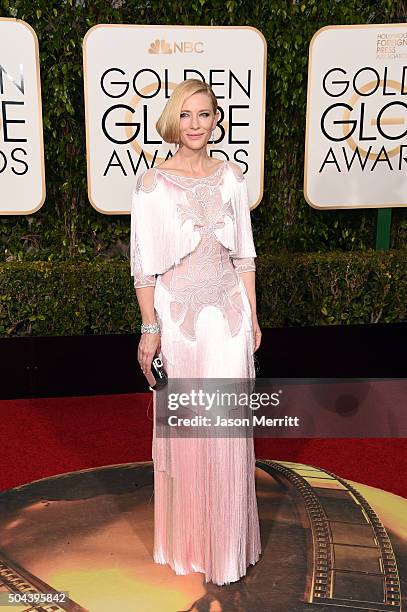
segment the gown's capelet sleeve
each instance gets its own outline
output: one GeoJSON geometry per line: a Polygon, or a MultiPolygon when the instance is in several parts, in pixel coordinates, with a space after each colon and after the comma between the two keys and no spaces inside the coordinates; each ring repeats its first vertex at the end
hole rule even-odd
{"type": "MultiPolygon", "coordinates": [[[[132,192],[130,252],[131,275],[136,277],[141,272],[145,275],[153,275],[163,273],[195,249],[201,238],[199,229],[194,229],[194,215],[183,188],[165,174],[151,168],[140,175],[132,192]],[[148,172],[150,180],[145,179],[148,172]]],[[[223,204],[222,223],[215,224],[214,232],[219,241],[230,250],[231,259],[257,257],[253,241],[247,183],[239,168],[235,172],[227,162],[222,174],[220,188],[223,204]]]]}

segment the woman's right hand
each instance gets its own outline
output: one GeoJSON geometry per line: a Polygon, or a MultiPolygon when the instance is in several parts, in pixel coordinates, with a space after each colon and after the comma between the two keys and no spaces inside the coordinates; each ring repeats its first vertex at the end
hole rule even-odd
{"type": "Polygon", "coordinates": [[[159,333],[151,333],[146,332],[142,333],[138,347],[138,360],[142,370],[147,379],[152,376],[151,369],[151,363],[156,354],[158,355],[161,349],[161,339],[159,333]]]}

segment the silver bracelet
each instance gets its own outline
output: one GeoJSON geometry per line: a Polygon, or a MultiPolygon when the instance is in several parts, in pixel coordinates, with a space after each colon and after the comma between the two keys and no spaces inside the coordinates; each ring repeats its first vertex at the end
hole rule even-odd
{"type": "Polygon", "coordinates": [[[142,323],[141,326],[141,333],[160,333],[160,327],[158,323],[156,322],[157,323],[148,324],[142,323]]]}

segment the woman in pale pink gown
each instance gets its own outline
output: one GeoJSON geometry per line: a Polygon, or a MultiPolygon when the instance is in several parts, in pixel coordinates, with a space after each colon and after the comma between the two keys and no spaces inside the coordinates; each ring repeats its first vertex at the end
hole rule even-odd
{"type": "MultiPolygon", "coordinates": [[[[144,325],[138,350],[138,359],[145,376],[151,375],[151,360],[160,353],[169,378],[255,378],[254,353],[260,344],[261,336],[256,313],[254,246],[246,181],[239,166],[232,162],[215,160],[207,155],[207,145],[219,117],[216,99],[209,85],[190,78],[176,87],[157,124],[157,130],[166,142],[178,142],[178,149],[173,158],[140,174],[133,192],[131,222],[131,271],[144,325]]],[[[156,437],[156,421],[153,436],[154,488],[154,562],[168,564],[178,574],[204,572],[206,581],[221,585],[239,580],[259,558],[261,547],[255,485],[255,457],[252,437],[234,437],[168,438],[156,437]]],[[[154,391],[154,417],[156,413],[156,392],[154,391]]]]}

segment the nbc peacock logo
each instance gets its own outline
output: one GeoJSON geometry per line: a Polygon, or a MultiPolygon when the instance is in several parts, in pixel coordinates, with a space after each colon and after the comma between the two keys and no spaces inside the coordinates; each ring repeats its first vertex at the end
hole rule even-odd
{"type": "Polygon", "coordinates": [[[148,52],[151,54],[157,54],[161,53],[166,54],[171,54],[172,50],[171,46],[166,40],[162,39],[156,39],[150,43],[150,48],[149,46],[148,52]]]}
{"type": "Polygon", "coordinates": [[[201,41],[175,41],[171,43],[163,39],[154,39],[150,44],[148,51],[148,53],[153,54],[173,54],[180,53],[184,54],[189,53],[204,53],[204,43],[201,41]]]}

